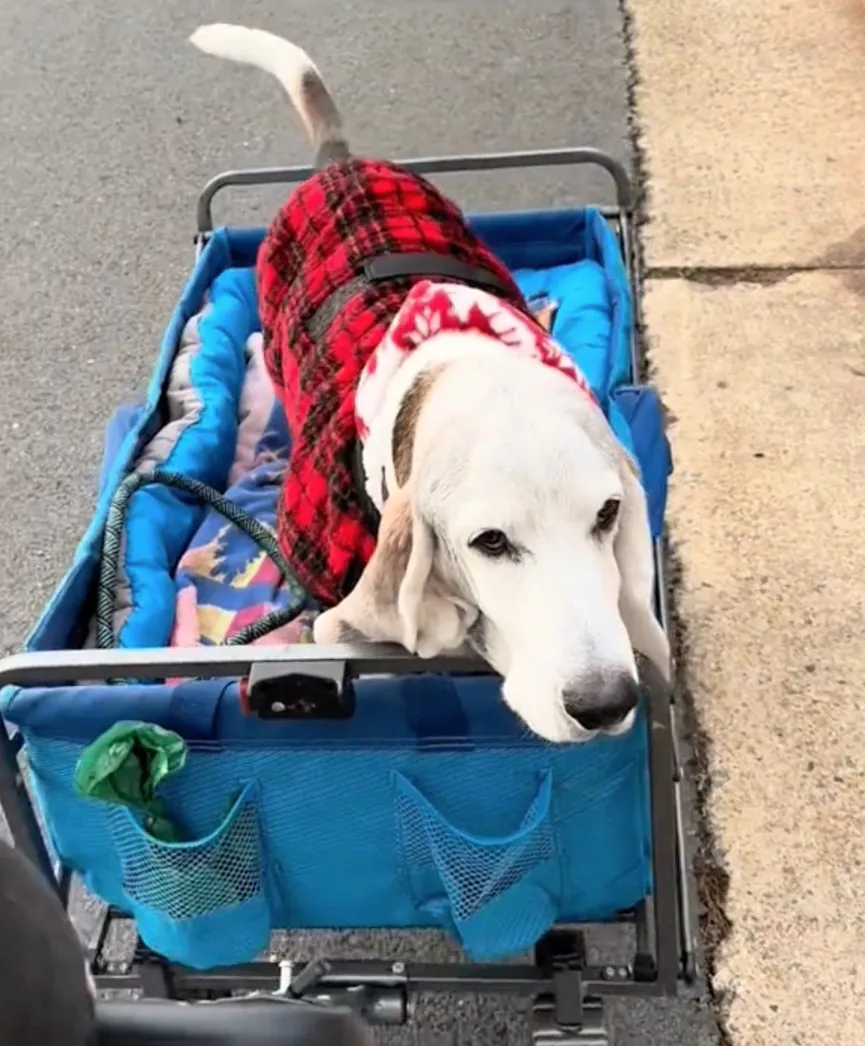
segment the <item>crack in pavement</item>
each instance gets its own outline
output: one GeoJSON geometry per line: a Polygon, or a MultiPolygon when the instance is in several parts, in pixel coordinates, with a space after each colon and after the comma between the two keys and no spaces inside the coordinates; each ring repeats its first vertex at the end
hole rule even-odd
{"type": "Polygon", "coordinates": [[[742,266],[665,266],[647,267],[643,274],[643,279],[660,280],[680,279],[707,287],[727,287],[748,284],[766,286],[774,286],[798,274],[823,272],[843,274],[865,274],[865,265],[828,265],[817,263],[779,266],[746,265],[742,266]]]}

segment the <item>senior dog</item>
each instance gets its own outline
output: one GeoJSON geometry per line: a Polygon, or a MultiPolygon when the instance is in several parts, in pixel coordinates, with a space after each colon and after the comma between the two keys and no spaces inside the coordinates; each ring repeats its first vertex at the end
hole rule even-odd
{"type": "Polygon", "coordinates": [[[533,319],[509,273],[472,233],[458,208],[425,180],[392,163],[352,158],[338,110],[311,58],[298,46],[262,30],[218,24],[199,27],[190,40],[205,53],[258,67],[279,79],[301,117],[316,150],[316,174],[292,193],[268,231],[256,264],[267,365],[285,408],[294,441],[278,519],[279,542],[298,577],[329,608],[315,622],[316,642],[396,641],[425,659],[469,644],[503,676],[503,700],[537,735],[554,742],[585,740],[600,731],[619,733],[631,727],[638,697],[636,650],[669,676],[669,647],[653,611],[654,565],[645,498],[635,465],[621,447],[584,380],[565,354],[533,319]]]}

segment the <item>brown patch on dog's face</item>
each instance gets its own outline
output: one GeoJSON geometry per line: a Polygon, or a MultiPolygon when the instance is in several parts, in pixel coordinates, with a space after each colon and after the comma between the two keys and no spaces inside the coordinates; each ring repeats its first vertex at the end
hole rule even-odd
{"type": "Polygon", "coordinates": [[[403,488],[411,474],[415,430],[425,398],[443,368],[436,367],[425,371],[416,378],[403,398],[395,420],[392,436],[392,452],[395,474],[398,485],[403,488]]]}

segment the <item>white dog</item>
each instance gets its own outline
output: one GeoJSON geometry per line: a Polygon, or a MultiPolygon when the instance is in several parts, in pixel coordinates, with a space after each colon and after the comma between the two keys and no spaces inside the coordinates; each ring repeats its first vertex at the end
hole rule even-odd
{"type": "MultiPolygon", "coordinates": [[[[619,444],[597,404],[579,384],[528,355],[513,351],[503,340],[470,330],[430,331],[388,378],[362,450],[368,491],[382,513],[377,544],[355,589],[315,621],[315,641],[326,644],[359,638],[398,642],[425,659],[468,643],[504,677],[503,696],[510,708],[540,737],[557,742],[584,740],[600,730],[618,734],[631,726],[638,695],[635,650],[650,659],[669,679],[669,647],[653,611],[654,562],[645,498],[635,466],[619,444]]],[[[276,76],[287,90],[318,149],[318,163],[347,163],[349,155],[337,110],[311,59],[300,48],[268,33],[236,26],[212,25],[198,29],[191,41],[206,53],[254,65],[276,76]]]]}

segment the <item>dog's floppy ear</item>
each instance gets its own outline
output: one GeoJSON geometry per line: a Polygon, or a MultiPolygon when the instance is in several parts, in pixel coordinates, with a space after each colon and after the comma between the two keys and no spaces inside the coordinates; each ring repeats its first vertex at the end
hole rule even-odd
{"type": "Polygon", "coordinates": [[[321,644],[355,641],[396,642],[425,659],[460,646],[472,621],[470,608],[455,595],[449,593],[434,569],[435,538],[431,529],[414,506],[410,486],[395,490],[384,506],[376,548],[357,586],[341,603],[319,616],[314,623],[314,639],[321,644]]]}
{"type": "Polygon", "coordinates": [[[624,487],[619,526],[614,542],[614,550],[621,578],[619,609],[633,648],[654,663],[667,681],[671,672],[669,642],[654,613],[654,590],[655,576],[653,547],[649,523],[647,502],[635,463],[623,449],[620,453],[619,467],[624,487]]]}

